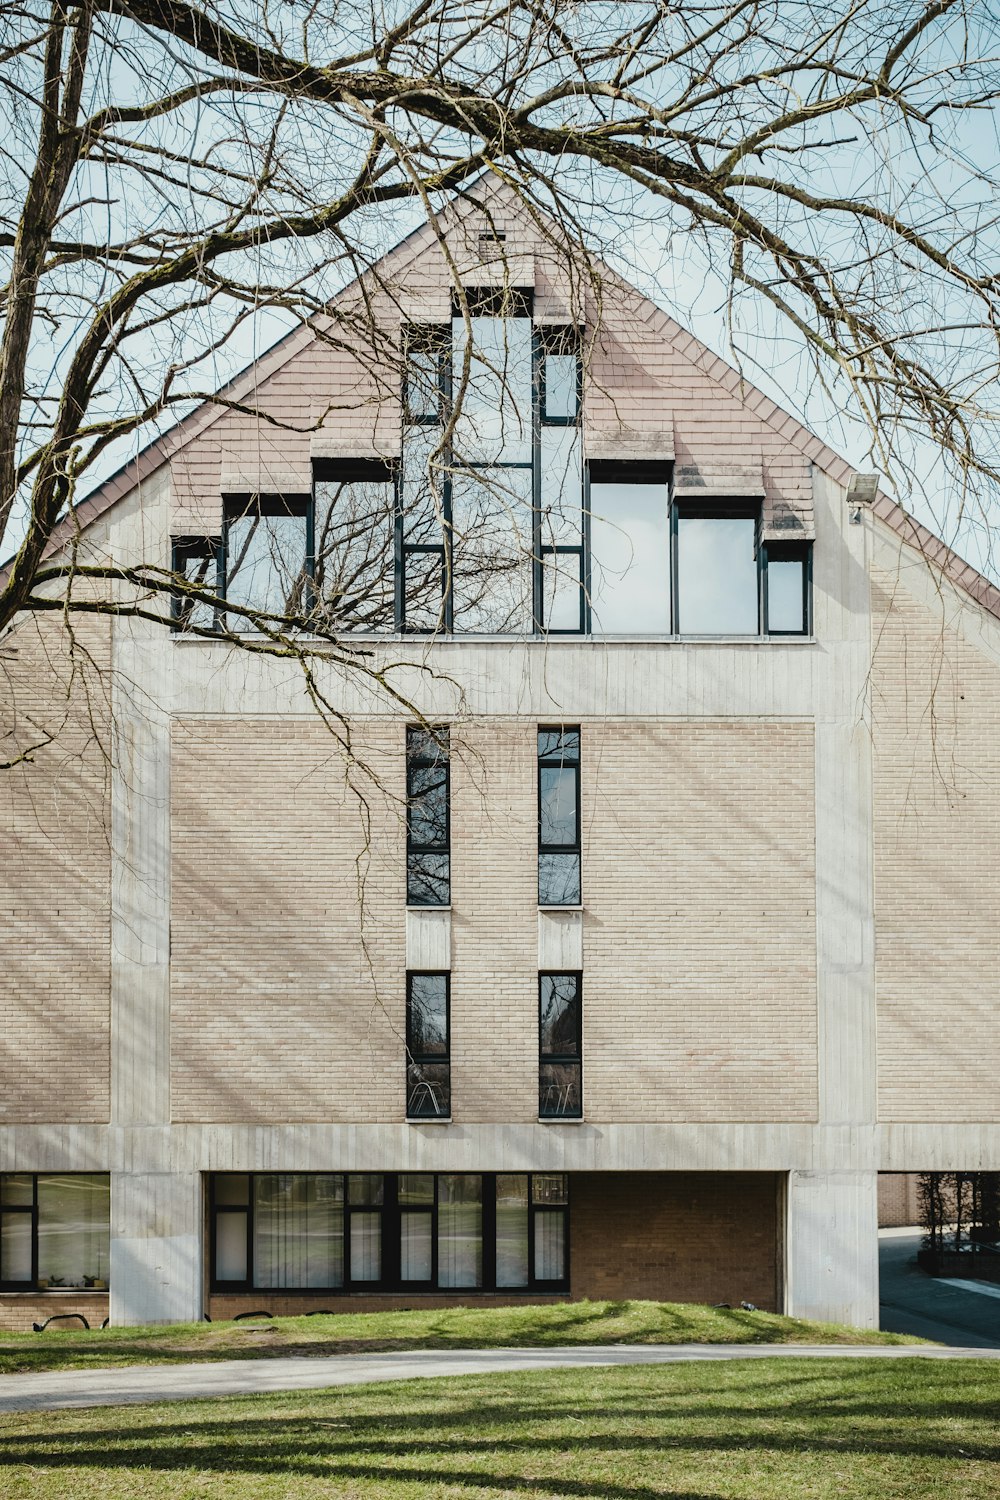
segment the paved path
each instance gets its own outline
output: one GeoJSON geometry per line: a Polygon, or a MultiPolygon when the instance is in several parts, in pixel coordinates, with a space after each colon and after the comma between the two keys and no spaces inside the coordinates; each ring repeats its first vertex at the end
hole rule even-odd
{"type": "Polygon", "coordinates": [[[920,1230],[882,1230],[879,1236],[881,1329],[932,1339],[948,1345],[988,1349],[1000,1349],[1000,1288],[987,1287],[977,1288],[973,1283],[929,1276],[918,1268],[915,1259],[920,1240],[920,1230]]]}
{"type": "Polygon", "coordinates": [[[1000,1359],[1000,1350],[916,1346],[728,1345],[690,1345],[576,1346],[540,1349],[432,1350],[374,1355],[252,1359],[178,1365],[40,1372],[0,1377],[0,1413],[318,1389],[415,1378],[500,1373],[538,1369],[667,1364],[677,1362],[788,1357],[805,1358],[907,1358],[950,1359],[972,1357],[1000,1359]]]}

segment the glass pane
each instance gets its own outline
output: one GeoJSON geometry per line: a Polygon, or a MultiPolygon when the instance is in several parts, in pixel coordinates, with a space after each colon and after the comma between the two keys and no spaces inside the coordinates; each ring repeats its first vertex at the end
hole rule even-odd
{"type": "Polygon", "coordinates": [[[403,1212],[400,1222],[400,1268],[401,1280],[405,1282],[430,1282],[432,1275],[432,1251],[433,1215],[428,1212],[403,1212]]]}
{"type": "MultiPolygon", "coordinates": [[[[263,613],[278,615],[299,615],[305,611],[306,514],[262,514],[254,512],[231,518],[227,528],[226,599],[263,613]]],[[[229,628],[237,632],[255,629],[251,623],[237,616],[229,616],[229,628]]]]}
{"type": "Polygon", "coordinates": [[[534,1220],[534,1245],[535,1263],[534,1272],[536,1281],[561,1281],[565,1279],[565,1217],[562,1211],[536,1212],[534,1220]]]}
{"type": "Polygon", "coordinates": [[[450,1065],[447,1061],[438,1063],[410,1061],[407,1067],[407,1117],[411,1119],[430,1118],[448,1118],[450,1114],[450,1065]]]}
{"type": "Polygon", "coordinates": [[[32,1217],[29,1211],[0,1214],[0,1281],[30,1283],[32,1278],[32,1217]]]}
{"type": "Polygon", "coordinates": [[[583,542],[582,469],[582,438],[579,428],[542,428],[540,439],[540,539],[542,547],[559,545],[580,546],[583,542]]]}
{"type": "Polygon", "coordinates": [[[560,854],[540,852],[538,863],[538,901],[541,906],[575,906],[581,904],[580,857],[578,853],[560,854]]]}
{"type": "Polygon", "coordinates": [[[442,522],[448,466],[442,453],[437,452],[442,434],[434,427],[412,427],[404,430],[402,446],[402,467],[400,493],[404,539],[410,545],[440,545],[443,540],[442,522]]]}
{"type": "Polygon", "coordinates": [[[441,1175],[439,1179],[438,1238],[438,1286],[477,1287],[482,1284],[482,1223],[481,1178],[477,1175],[441,1175]]]}
{"type": "Polygon", "coordinates": [[[349,1201],[351,1205],[379,1205],[383,1204],[384,1182],[382,1174],[369,1173],[367,1174],[351,1174],[349,1178],[349,1201]]]}
{"type": "Polygon", "coordinates": [[[667,489],[665,484],[594,483],[590,489],[591,531],[591,603],[593,632],[601,634],[667,634],[670,629],[670,567],[667,489]]]}
{"type": "Polygon", "coordinates": [[[408,827],[410,845],[424,848],[447,848],[448,830],[448,767],[446,761],[433,766],[411,765],[408,769],[408,790],[409,794],[408,827]]]}
{"type": "Polygon", "coordinates": [[[410,1049],[415,1057],[448,1056],[448,1040],[447,976],[443,974],[413,974],[410,979],[410,1006],[408,1020],[410,1049]]]}
{"type": "Polygon", "coordinates": [[[545,354],[544,361],[544,376],[545,416],[549,419],[572,419],[577,415],[578,403],[578,362],[575,354],[545,354]]]}
{"type": "Polygon", "coordinates": [[[578,770],[576,766],[552,766],[543,764],[539,770],[539,798],[540,842],[544,847],[576,844],[578,840],[577,817],[577,786],[578,770]]]}
{"type": "Polygon", "coordinates": [[[30,1173],[0,1175],[0,1203],[5,1205],[31,1207],[33,1203],[33,1179],[30,1173]]]}
{"type": "Polygon", "coordinates": [[[538,731],[538,759],[578,760],[580,752],[580,734],[578,729],[546,729],[538,731]]]}
{"type": "Polygon", "coordinates": [[[245,1174],[217,1174],[213,1180],[215,1203],[221,1205],[244,1206],[249,1203],[249,1177],[245,1174]]]}
{"type": "Polygon", "coordinates": [[[449,727],[445,724],[425,729],[421,726],[409,726],[406,732],[406,752],[408,760],[423,760],[438,763],[446,761],[449,755],[450,741],[449,727]]]}
{"type": "Polygon", "coordinates": [[[434,1205],[434,1179],[432,1174],[401,1174],[398,1180],[398,1200],[401,1205],[434,1205]]]}
{"type": "Polygon", "coordinates": [[[568,1201],[568,1175],[563,1173],[534,1173],[531,1178],[532,1202],[536,1205],[566,1205],[568,1201]]]}
{"type": "Polygon", "coordinates": [[[430,550],[403,549],[403,607],[402,628],[407,632],[434,633],[443,629],[445,624],[445,596],[446,576],[444,546],[430,550]]]}
{"type": "Polygon", "coordinates": [[[343,1177],[331,1174],[268,1174],[255,1177],[254,1252],[254,1284],[258,1287],[333,1287],[343,1285],[343,1177]]]}
{"type": "Polygon", "coordinates": [[[539,1115],[543,1117],[567,1117],[578,1118],[582,1112],[581,1067],[580,1062],[566,1063],[556,1063],[541,1061],[539,1068],[539,1115]]]}
{"type": "Polygon", "coordinates": [[[529,1281],[528,1268],[528,1180],[526,1174],[499,1174],[496,1180],[496,1283],[498,1287],[513,1288],[526,1287],[529,1281]]]}
{"type": "Polygon", "coordinates": [[[467,386],[462,390],[463,370],[468,337],[464,319],[453,319],[453,397],[459,412],[455,427],[455,450],[466,463],[532,462],[532,326],[529,318],[472,317],[471,321],[472,349],[467,386]]]}
{"type": "Polygon", "coordinates": [[[435,350],[414,350],[409,351],[407,367],[406,392],[406,415],[411,419],[430,417],[439,420],[441,408],[441,395],[440,376],[441,354],[435,350]]]}
{"type": "Polygon", "coordinates": [[[421,853],[407,855],[407,901],[408,905],[431,906],[447,906],[450,902],[450,858],[448,854],[421,853]]]}
{"type": "Polygon", "coordinates": [[[454,473],[452,482],[454,627],[456,631],[501,634],[528,632],[532,625],[532,470],[492,468],[454,473]]]}
{"type": "Polygon", "coordinates": [[[381,1214],[377,1212],[364,1212],[352,1211],[350,1218],[351,1267],[351,1278],[353,1282],[378,1282],[381,1278],[381,1214]]]}
{"type": "Polygon", "coordinates": [[[680,633],[692,635],[756,635],[758,631],[758,588],[755,549],[756,523],[752,517],[700,517],[678,516],[678,621],[680,633]]]}
{"type": "Polygon", "coordinates": [[[578,1053],[579,1011],[578,980],[575,975],[563,975],[543,974],[540,978],[540,1050],[543,1054],[574,1055],[578,1053]]]}
{"type": "Polygon", "coordinates": [[[767,567],[768,629],[772,631],[802,633],[805,628],[804,590],[805,562],[802,558],[769,560],[767,567]]]}
{"type": "Polygon", "coordinates": [[[545,630],[555,632],[580,632],[583,628],[583,598],[582,573],[583,551],[552,553],[543,556],[542,597],[542,625],[545,630]]]}
{"type": "Polygon", "coordinates": [[[216,1253],[216,1280],[221,1281],[246,1281],[248,1273],[247,1244],[247,1213],[242,1211],[218,1213],[215,1219],[216,1253]]]}
{"type": "Polygon", "coordinates": [[[107,1284],[109,1269],[110,1230],[110,1180],[108,1174],[75,1174],[63,1176],[39,1176],[38,1181],[38,1277],[52,1285],[76,1287],[92,1285],[97,1281],[107,1284]]]}
{"type": "Polygon", "coordinates": [[[316,600],[309,617],[328,630],[391,630],[394,625],[394,486],[389,480],[318,482],[315,491],[314,530],[314,580],[316,600]]]}
{"type": "MultiPolygon", "coordinates": [[[[207,540],[201,548],[187,543],[177,548],[174,559],[174,570],[193,586],[214,593],[218,590],[218,558],[215,544],[207,540]]],[[[187,626],[212,630],[215,620],[214,606],[179,596],[176,609],[177,619],[182,628],[187,626]]]]}

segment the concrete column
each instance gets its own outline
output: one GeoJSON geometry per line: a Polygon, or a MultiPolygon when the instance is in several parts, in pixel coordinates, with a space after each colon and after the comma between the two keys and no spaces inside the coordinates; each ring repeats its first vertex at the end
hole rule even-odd
{"type": "Polygon", "coordinates": [[[112,1326],[198,1321],[203,1312],[203,1279],[202,1268],[203,1220],[201,1176],[197,1172],[169,1173],[123,1172],[111,1174],[110,1319],[112,1326]]]}
{"type": "Polygon", "coordinates": [[[785,1311],[792,1316],[836,1322],[863,1328],[879,1327],[879,1278],[877,1218],[877,1172],[819,1172],[793,1171],[788,1176],[786,1212],[786,1280],[785,1311]]]}

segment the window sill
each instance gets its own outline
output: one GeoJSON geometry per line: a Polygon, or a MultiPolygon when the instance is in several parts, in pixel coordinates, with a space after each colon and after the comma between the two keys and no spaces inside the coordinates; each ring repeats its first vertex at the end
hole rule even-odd
{"type": "Polygon", "coordinates": [[[577,1117],[545,1116],[537,1116],[538,1123],[545,1125],[563,1125],[578,1126],[586,1123],[585,1119],[582,1115],[577,1117]]]}
{"type": "Polygon", "coordinates": [[[453,1121],[452,1117],[410,1117],[406,1116],[404,1122],[408,1125],[421,1125],[444,1126],[451,1125],[453,1121]]]}
{"type": "Polygon", "coordinates": [[[407,903],[405,908],[408,912],[412,911],[417,912],[450,912],[452,908],[451,904],[441,905],[431,905],[407,903]]]}
{"type": "Polygon", "coordinates": [[[539,912],[583,912],[586,908],[581,904],[567,904],[563,905],[549,904],[543,904],[539,903],[538,908],[539,912]]]}

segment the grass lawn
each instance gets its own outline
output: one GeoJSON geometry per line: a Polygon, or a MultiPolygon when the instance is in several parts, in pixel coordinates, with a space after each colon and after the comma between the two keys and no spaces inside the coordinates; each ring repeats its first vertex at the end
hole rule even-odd
{"type": "Polygon", "coordinates": [[[516,1307],[425,1309],[376,1313],[346,1313],[265,1321],[90,1330],[71,1325],[54,1325],[41,1334],[0,1333],[0,1374],[37,1370],[257,1357],[473,1347],[533,1347],[558,1344],[650,1343],[922,1343],[905,1335],[866,1331],[757,1312],[667,1302],[582,1302],[516,1307]]]}
{"type": "Polygon", "coordinates": [[[325,1500],[329,1497],[442,1500],[446,1497],[555,1497],[559,1500],[650,1500],[663,1496],[692,1500],[925,1500],[989,1500],[1000,1495],[1000,1368],[992,1362],[798,1360],[781,1360],[545,1372],[417,1381],[337,1391],[0,1417],[0,1498],[11,1500],[325,1500]]]}

